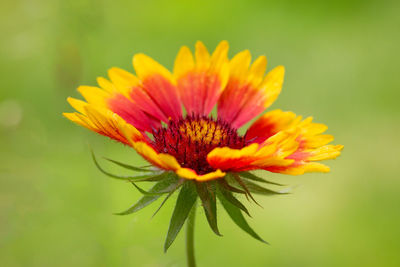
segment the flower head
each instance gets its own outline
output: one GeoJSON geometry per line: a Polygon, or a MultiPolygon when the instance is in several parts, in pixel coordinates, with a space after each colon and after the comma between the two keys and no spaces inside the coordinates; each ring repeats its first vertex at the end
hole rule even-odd
{"type": "MultiPolygon", "coordinates": [[[[221,202],[231,216],[234,208],[247,212],[244,206],[234,197],[233,193],[242,193],[249,196],[253,193],[273,194],[278,192],[262,187],[254,182],[273,183],[254,175],[250,171],[259,169],[271,172],[296,175],[312,172],[328,172],[330,168],[317,161],[336,158],[344,146],[327,144],[333,140],[333,136],[323,134],[327,128],[325,125],[313,122],[311,117],[305,119],[289,111],[272,110],[259,117],[242,136],[237,130],[251,120],[258,116],[274,102],[280,93],[284,78],[284,66],[278,66],[265,75],[267,61],[265,56],[260,56],[252,64],[250,52],[246,49],[228,60],[228,42],[222,41],[211,55],[202,43],[197,41],[194,56],[188,47],[182,47],[177,55],[172,73],[154,60],[143,54],[137,54],[132,58],[136,75],[118,68],[111,68],[108,72],[109,80],[101,77],[97,79],[99,87],[83,86],[77,88],[87,102],[68,97],[69,102],[78,112],[63,114],[70,120],[91,130],[134,148],[143,158],[153,165],[155,169],[143,169],[130,166],[131,170],[141,171],[141,175],[127,179],[133,183],[144,180],[157,181],[158,188],[148,191],[140,190],[156,197],[163,193],[168,193],[167,199],[178,187],[183,185],[180,196],[187,190],[186,198],[190,198],[190,192],[194,190],[202,201],[210,226],[217,234],[215,197],[219,196],[221,202]],[[215,106],[217,111],[215,116],[210,115],[215,106]]],[[[246,226],[238,225],[244,230],[256,237],[246,226]]],[[[121,166],[128,165],[113,161],[121,166]]],[[[192,202],[185,199],[187,205],[192,202]]]]}

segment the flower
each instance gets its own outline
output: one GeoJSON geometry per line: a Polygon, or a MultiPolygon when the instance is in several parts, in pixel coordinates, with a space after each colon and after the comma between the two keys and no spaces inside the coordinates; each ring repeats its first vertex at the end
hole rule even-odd
{"type": "MultiPolygon", "coordinates": [[[[241,211],[248,213],[245,207],[234,196],[237,192],[252,197],[251,193],[273,194],[278,192],[260,186],[257,182],[278,185],[249,172],[260,169],[276,173],[296,175],[312,172],[329,172],[329,167],[317,162],[338,157],[343,146],[327,144],[333,140],[333,136],[322,134],[328,129],[325,125],[313,122],[311,117],[304,119],[290,111],[272,110],[259,117],[242,136],[237,130],[259,115],[273,103],[280,93],[284,78],[284,66],[278,66],[265,75],[267,61],[265,56],[260,56],[252,64],[250,52],[245,50],[228,59],[228,42],[222,41],[211,55],[201,41],[197,41],[194,56],[188,47],[182,47],[177,55],[172,73],[153,59],[143,54],[135,54],[132,61],[137,76],[118,68],[111,68],[108,72],[109,80],[101,77],[97,79],[99,87],[81,86],[77,89],[87,102],[68,97],[68,101],[77,112],[63,114],[70,120],[91,130],[134,148],[144,159],[153,165],[155,169],[138,168],[114,161],[118,165],[142,173],[138,176],[126,178],[137,187],[136,182],[146,180],[157,181],[158,187],[147,192],[138,187],[140,191],[155,200],[163,193],[168,193],[167,199],[178,187],[182,186],[175,210],[186,208],[184,218],[178,224],[179,231],[198,195],[202,202],[211,228],[219,235],[216,223],[216,194],[231,217],[237,217],[241,211]],[[178,207],[181,195],[185,203],[178,207]],[[210,115],[217,105],[216,116],[210,115]]],[[[245,223],[235,221],[240,227],[253,236],[260,239],[245,223]]],[[[170,229],[175,226],[172,218],[170,229]]]]}

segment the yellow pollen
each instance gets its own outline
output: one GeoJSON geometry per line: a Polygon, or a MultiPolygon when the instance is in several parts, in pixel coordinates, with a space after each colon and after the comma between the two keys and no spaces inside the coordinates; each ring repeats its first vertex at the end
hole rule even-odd
{"type": "Polygon", "coordinates": [[[184,124],[180,126],[180,133],[182,137],[190,138],[194,142],[196,141],[209,144],[216,145],[223,139],[227,137],[227,132],[222,129],[220,125],[216,125],[216,123],[209,123],[211,122],[203,119],[196,121],[188,121],[184,122],[184,124]]]}

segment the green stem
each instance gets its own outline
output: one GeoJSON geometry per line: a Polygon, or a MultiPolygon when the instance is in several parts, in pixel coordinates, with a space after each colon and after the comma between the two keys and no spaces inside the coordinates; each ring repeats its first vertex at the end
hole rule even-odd
{"type": "Polygon", "coordinates": [[[196,202],[193,206],[186,223],[186,245],[187,265],[189,267],[196,267],[195,257],[194,252],[194,229],[196,210],[196,202]]]}

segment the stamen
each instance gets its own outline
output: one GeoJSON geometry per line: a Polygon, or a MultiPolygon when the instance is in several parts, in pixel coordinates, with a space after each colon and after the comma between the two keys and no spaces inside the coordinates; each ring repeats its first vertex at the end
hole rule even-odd
{"type": "Polygon", "coordinates": [[[169,121],[167,127],[161,127],[158,129],[153,129],[152,133],[154,137],[153,145],[159,153],[167,153],[175,157],[181,166],[193,169],[199,174],[204,174],[214,170],[208,163],[206,159],[208,153],[217,147],[228,147],[236,149],[242,148],[248,144],[244,137],[238,135],[237,130],[233,128],[227,123],[219,119],[216,120],[208,117],[193,114],[175,121],[169,121]]]}

